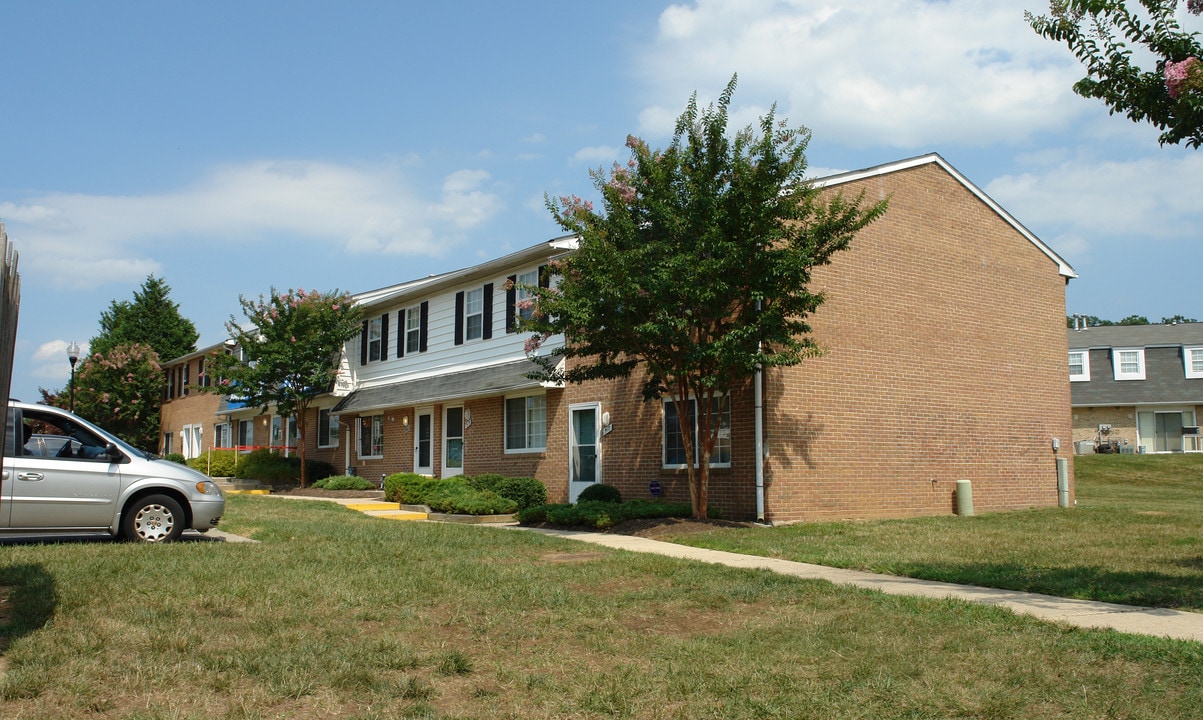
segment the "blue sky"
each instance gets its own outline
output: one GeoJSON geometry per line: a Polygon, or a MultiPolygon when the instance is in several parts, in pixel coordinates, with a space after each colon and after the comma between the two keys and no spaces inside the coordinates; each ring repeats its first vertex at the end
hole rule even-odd
{"type": "MultiPolygon", "coordinates": [[[[733,124],[750,124],[776,101],[779,115],[813,130],[809,161],[816,176],[937,152],[1067,259],[1081,275],[1068,286],[1068,311],[1116,319],[1130,315],[1203,317],[1198,297],[1203,207],[1198,201],[1203,158],[1199,151],[1159,147],[1154,128],[1132,124],[1070,91],[1081,70],[1066,48],[1038,38],[1023,21],[1023,9],[1045,10],[1043,0],[893,0],[840,4],[792,0],[695,0],[678,4],[631,0],[600,3],[498,2],[68,2],[0,3],[5,49],[0,141],[0,218],[20,255],[22,298],[12,395],[34,400],[38,387],[63,388],[69,373],[64,347],[96,335],[101,311],[114,299],[128,300],[150,273],[164,279],[205,345],[220,342],[240,296],[296,287],[363,291],[480,262],[561,234],[543,207],[543,195],[591,192],[587,171],[624,159],[628,132],[662,147],[692,91],[707,103],[739,72],[733,124]]],[[[1185,16],[1184,26],[1201,29],[1200,18],[1185,16]]]]}

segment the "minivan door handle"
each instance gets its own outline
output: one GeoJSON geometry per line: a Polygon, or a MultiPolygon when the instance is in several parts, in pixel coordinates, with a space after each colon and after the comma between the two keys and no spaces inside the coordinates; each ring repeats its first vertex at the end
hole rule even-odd
{"type": "Polygon", "coordinates": [[[39,472],[22,472],[17,475],[18,480],[29,481],[40,481],[44,479],[44,475],[39,472]]]}

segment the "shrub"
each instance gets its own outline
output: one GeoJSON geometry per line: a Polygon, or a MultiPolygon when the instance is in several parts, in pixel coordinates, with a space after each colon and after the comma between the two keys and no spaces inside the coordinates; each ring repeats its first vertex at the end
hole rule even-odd
{"type": "Polygon", "coordinates": [[[693,513],[689,503],[674,503],[640,500],[618,503],[587,500],[574,505],[562,504],[553,504],[533,507],[519,513],[518,522],[526,525],[544,523],[572,527],[583,527],[595,529],[606,529],[627,520],[645,518],[690,517],[693,513]]]}
{"type": "Polygon", "coordinates": [[[426,495],[425,502],[434,512],[454,514],[481,515],[507,514],[516,512],[518,506],[514,501],[504,498],[489,490],[476,490],[461,482],[444,481],[442,485],[426,495]]]}
{"type": "Polygon", "coordinates": [[[521,510],[547,503],[547,487],[540,481],[534,478],[512,478],[503,476],[499,474],[483,474],[464,478],[465,484],[475,489],[492,491],[504,498],[514,501],[521,510]]]}
{"type": "Polygon", "coordinates": [[[168,453],[162,458],[167,461],[172,462],[183,465],[188,464],[183,454],[172,452],[173,453],[168,453]]]}
{"type": "Polygon", "coordinates": [[[330,490],[374,490],[378,488],[376,484],[364,478],[353,476],[339,475],[320,479],[313,483],[313,487],[330,490]]]}
{"type": "MultiPolygon", "coordinates": [[[[297,482],[300,476],[300,458],[295,456],[286,458],[269,449],[259,449],[245,455],[237,467],[235,477],[242,479],[253,479],[269,484],[288,484],[297,482]]],[[[330,463],[316,460],[306,460],[307,480],[311,483],[335,474],[334,467],[330,463]]]]}
{"type": "Polygon", "coordinates": [[[398,502],[404,504],[427,504],[427,497],[436,489],[448,483],[462,485],[462,481],[455,479],[438,479],[412,473],[398,473],[385,478],[385,499],[391,502],[398,502]]]}
{"type": "Polygon", "coordinates": [[[616,487],[609,485],[598,483],[586,487],[580,494],[577,501],[579,503],[595,501],[599,502],[622,503],[621,493],[616,487]]]}
{"type": "Polygon", "coordinates": [[[215,450],[191,459],[187,462],[188,466],[212,477],[234,477],[239,457],[235,450],[215,450]]]}

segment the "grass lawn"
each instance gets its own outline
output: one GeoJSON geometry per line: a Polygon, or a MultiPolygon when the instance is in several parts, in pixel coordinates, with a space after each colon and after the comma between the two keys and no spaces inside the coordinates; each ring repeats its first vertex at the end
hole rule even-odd
{"type": "Polygon", "coordinates": [[[1074,458],[1078,507],[984,514],[972,517],[950,516],[903,520],[802,524],[770,529],[753,528],[677,535],[657,535],[657,539],[722,550],[923,578],[1136,605],[1203,611],[1203,455],[1087,455],[1074,458]]]}
{"type": "Polygon", "coordinates": [[[10,588],[0,616],[0,717],[149,719],[382,718],[1198,718],[1203,704],[1203,645],[1057,627],[972,604],[884,596],[820,583],[646,555],[628,554],[516,530],[378,520],[326,502],[231,496],[225,529],[258,539],[258,544],[191,542],[158,547],[109,542],[0,546],[0,585],[10,588]]]}

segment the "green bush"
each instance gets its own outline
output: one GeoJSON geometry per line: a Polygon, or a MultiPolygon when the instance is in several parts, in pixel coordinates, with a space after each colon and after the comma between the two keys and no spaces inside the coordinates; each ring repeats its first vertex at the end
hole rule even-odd
{"type": "Polygon", "coordinates": [[[374,490],[378,488],[376,484],[362,477],[341,475],[320,479],[313,483],[313,487],[330,490],[374,490]]]}
{"type": "Polygon", "coordinates": [[[520,510],[540,505],[547,504],[547,493],[546,486],[539,480],[527,477],[517,478],[508,477],[498,474],[483,474],[464,478],[465,484],[475,489],[492,491],[504,498],[514,501],[520,510]]]}
{"type": "Polygon", "coordinates": [[[445,480],[412,473],[398,473],[385,478],[385,499],[391,502],[398,502],[404,504],[427,504],[426,499],[434,490],[448,483],[462,485],[462,481],[458,479],[451,479],[445,480]]]}
{"type": "Polygon", "coordinates": [[[579,502],[575,505],[563,504],[553,504],[533,507],[519,513],[518,519],[521,524],[528,525],[546,523],[569,527],[582,527],[594,529],[605,529],[631,519],[677,517],[691,517],[692,509],[689,503],[674,503],[640,500],[632,500],[624,503],[593,501],[579,502]]]}
{"type": "Polygon", "coordinates": [[[184,454],[172,452],[165,455],[163,459],[167,461],[183,465],[187,464],[184,454]]]}
{"type": "Polygon", "coordinates": [[[599,483],[587,487],[579,494],[577,503],[594,501],[603,502],[618,503],[622,502],[621,494],[618,488],[613,486],[599,483]]]}
{"type": "Polygon", "coordinates": [[[215,450],[192,459],[187,462],[188,466],[212,477],[233,477],[235,474],[239,456],[235,450],[215,450]]]}
{"type": "Polygon", "coordinates": [[[444,481],[442,485],[426,495],[424,504],[430,507],[432,511],[451,514],[490,515],[513,513],[517,511],[517,505],[514,501],[504,498],[489,490],[476,490],[461,482],[444,481]]]}
{"type": "MultiPolygon", "coordinates": [[[[240,479],[251,479],[270,484],[288,484],[298,482],[300,475],[300,458],[295,456],[286,458],[269,449],[258,449],[244,456],[238,465],[234,476],[240,479]]],[[[307,479],[310,483],[334,475],[334,466],[327,462],[312,460],[306,460],[307,479]]]]}

